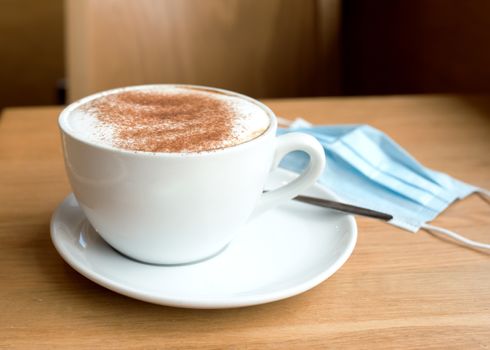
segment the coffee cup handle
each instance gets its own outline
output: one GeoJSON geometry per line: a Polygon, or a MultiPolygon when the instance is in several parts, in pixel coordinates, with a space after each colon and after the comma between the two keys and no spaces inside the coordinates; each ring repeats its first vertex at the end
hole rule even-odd
{"type": "Polygon", "coordinates": [[[314,137],[302,133],[296,132],[283,135],[276,138],[276,147],[272,167],[273,170],[277,167],[284,156],[293,151],[304,151],[309,155],[310,159],[307,168],[295,179],[289,183],[277,189],[265,192],[261,196],[251,217],[253,218],[274,207],[293,198],[315,183],[315,182],[324,170],[326,161],[323,147],[314,137]]]}

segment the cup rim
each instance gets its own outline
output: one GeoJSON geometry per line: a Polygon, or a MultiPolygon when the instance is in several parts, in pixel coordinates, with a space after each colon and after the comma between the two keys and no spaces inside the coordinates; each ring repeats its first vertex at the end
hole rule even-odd
{"type": "Polygon", "coordinates": [[[58,125],[62,133],[86,145],[103,150],[129,155],[153,157],[200,157],[232,152],[236,150],[243,149],[275,132],[277,128],[277,120],[275,115],[271,109],[261,102],[248,96],[235,92],[224,89],[199,85],[185,84],[143,84],[114,88],[89,95],[71,103],[62,110],[58,118],[58,125]],[[97,98],[121,92],[139,90],[147,88],[161,88],[163,87],[171,87],[215,92],[243,99],[258,106],[268,115],[270,122],[266,130],[260,135],[254,138],[239,144],[211,150],[188,152],[157,152],[130,150],[119,148],[112,146],[95,143],[82,138],[74,133],[69,126],[68,121],[69,114],[82,105],[97,98]]]}

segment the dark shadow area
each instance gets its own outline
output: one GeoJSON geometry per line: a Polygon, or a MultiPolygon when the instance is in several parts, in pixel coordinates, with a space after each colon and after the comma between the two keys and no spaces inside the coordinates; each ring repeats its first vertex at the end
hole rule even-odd
{"type": "Polygon", "coordinates": [[[63,103],[62,79],[65,74],[64,51],[63,0],[47,0],[43,1],[31,0],[2,0],[0,4],[0,45],[2,54],[0,60],[0,108],[11,106],[42,105],[51,105],[63,103]]]}
{"type": "Polygon", "coordinates": [[[347,95],[409,94],[420,93],[486,93],[490,92],[490,29],[490,2],[483,0],[470,0],[466,1],[452,0],[362,0],[354,1],[349,0],[341,2],[343,6],[342,25],[342,81],[343,93],[347,95]]]}

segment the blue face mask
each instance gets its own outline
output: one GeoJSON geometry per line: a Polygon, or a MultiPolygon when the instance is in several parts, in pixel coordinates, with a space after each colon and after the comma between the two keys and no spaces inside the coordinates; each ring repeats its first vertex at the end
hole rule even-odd
{"type": "MultiPolygon", "coordinates": [[[[324,147],[327,159],[327,166],[319,181],[338,195],[344,202],[390,214],[394,217],[389,223],[415,233],[421,228],[438,231],[478,248],[490,248],[489,245],[471,241],[453,232],[427,224],[457,199],[462,199],[474,192],[490,193],[484,190],[457,180],[444,173],[434,171],[424,167],[402,148],[386,135],[380,131],[367,125],[345,125],[312,127],[309,123],[299,119],[289,129],[279,129],[280,134],[296,131],[307,133],[317,138],[324,147]]],[[[281,162],[280,166],[299,173],[308,163],[308,158],[304,153],[296,152],[289,155],[281,162]]]]}

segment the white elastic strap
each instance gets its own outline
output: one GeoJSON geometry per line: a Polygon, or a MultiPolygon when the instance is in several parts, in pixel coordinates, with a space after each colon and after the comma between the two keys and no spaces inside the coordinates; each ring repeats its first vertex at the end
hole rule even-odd
{"type": "Polygon", "coordinates": [[[489,198],[490,198],[490,191],[483,188],[477,188],[479,189],[475,192],[478,192],[482,194],[483,194],[489,198]]]}
{"type": "Polygon", "coordinates": [[[280,126],[285,126],[289,127],[293,122],[287,119],[280,117],[276,116],[276,118],[280,126]]]}
{"type": "Polygon", "coordinates": [[[278,122],[279,126],[283,127],[309,127],[313,126],[313,124],[306,120],[300,117],[295,118],[295,120],[293,121],[280,117],[276,117],[276,118],[278,122]]]}
{"type": "Polygon", "coordinates": [[[436,226],[435,226],[428,224],[424,224],[420,227],[427,230],[428,230],[437,232],[448,236],[455,240],[460,242],[466,245],[474,248],[485,249],[490,249],[490,244],[487,244],[474,241],[464,237],[452,231],[436,226]]]}

